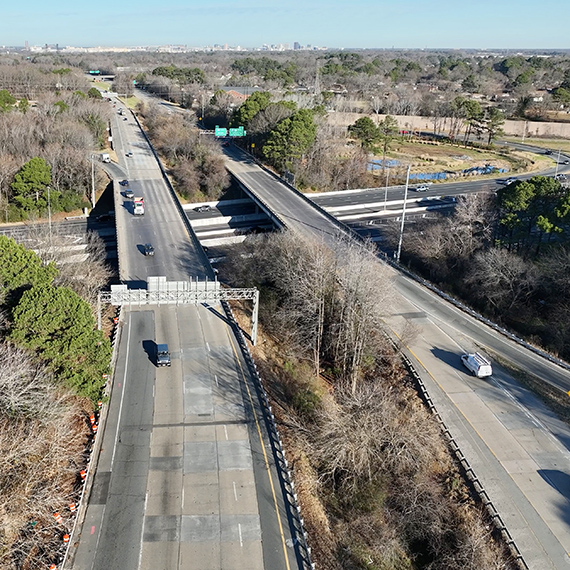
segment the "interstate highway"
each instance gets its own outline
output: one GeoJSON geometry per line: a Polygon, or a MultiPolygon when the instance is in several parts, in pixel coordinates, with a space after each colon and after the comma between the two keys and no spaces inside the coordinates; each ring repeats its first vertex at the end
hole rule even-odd
{"type": "MultiPolygon", "coordinates": [[[[150,568],[212,570],[266,569],[289,570],[298,567],[297,552],[292,539],[285,502],[264,421],[248,369],[220,306],[142,306],[123,311],[120,339],[108,413],[96,472],[82,530],[72,557],[72,567],[78,570],[145,570],[150,568]],[[156,369],[153,362],[154,342],[167,342],[172,354],[172,367],[156,369]]],[[[113,134],[120,165],[135,194],[145,196],[146,215],[133,217],[131,201],[122,196],[120,186],[115,183],[116,217],[121,281],[136,287],[143,286],[150,275],[165,275],[169,280],[214,277],[204,255],[192,244],[149,146],[130,113],[127,121],[115,120],[113,134]],[[138,246],[150,241],[156,249],[155,257],[145,257],[138,246]]]]}

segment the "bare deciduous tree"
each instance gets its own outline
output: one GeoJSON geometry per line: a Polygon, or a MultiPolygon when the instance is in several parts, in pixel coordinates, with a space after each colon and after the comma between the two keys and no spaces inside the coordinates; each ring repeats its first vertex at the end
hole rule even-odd
{"type": "Polygon", "coordinates": [[[533,292],[537,285],[537,273],[535,267],[519,256],[504,249],[495,248],[488,251],[476,254],[466,277],[466,282],[472,286],[474,295],[480,300],[487,301],[497,311],[508,311],[518,303],[524,302],[533,292]]]}

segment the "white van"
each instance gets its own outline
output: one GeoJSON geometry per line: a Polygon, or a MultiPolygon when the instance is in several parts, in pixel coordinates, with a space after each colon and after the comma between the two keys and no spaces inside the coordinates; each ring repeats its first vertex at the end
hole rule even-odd
{"type": "Polygon", "coordinates": [[[472,374],[480,378],[487,377],[492,375],[492,366],[490,361],[479,353],[477,352],[472,354],[464,354],[461,356],[461,360],[465,367],[470,370],[472,374]]]}

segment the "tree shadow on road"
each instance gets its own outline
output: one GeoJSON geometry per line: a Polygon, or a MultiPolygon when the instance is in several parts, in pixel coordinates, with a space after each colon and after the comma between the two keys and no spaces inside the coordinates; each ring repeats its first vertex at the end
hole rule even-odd
{"type": "Polygon", "coordinates": [[[559,518],[570,527],[570,475],[562,471],[555,469],[540,469],[536,471],[550,486],[558,492],[561,498],[560,502],[554,505],[557,511],[559,518]]]}

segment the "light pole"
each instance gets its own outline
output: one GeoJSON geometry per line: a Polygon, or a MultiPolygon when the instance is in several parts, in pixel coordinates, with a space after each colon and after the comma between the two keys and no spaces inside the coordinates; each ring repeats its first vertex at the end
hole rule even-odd
{"type": "Polygon", "coordinates": [[[386,169],[386,173],[385,192],[385,196],[384,211],[386,211],[387,207],[387,197],[388,183],[389,173],[389,169],[385,167],[386,169]]]}
{"type": "Polygon", "coordinates": [[[401,249],[403,237],[404,225],[406,209],[407,196],[408,190],[409,180],[411,165],[408,166],[407,175],[405,189],[404,201],[401,222],[400,234],[396,258],[397,263],[401,262],[400,261],[401,249]]]}
{"type": "Polygon", "coordinates": [[[92,154],[91,157],[91,196],[92,208],[95,208],[95,184],[94,163],[94,156],[96,156],[92,154]]]}

